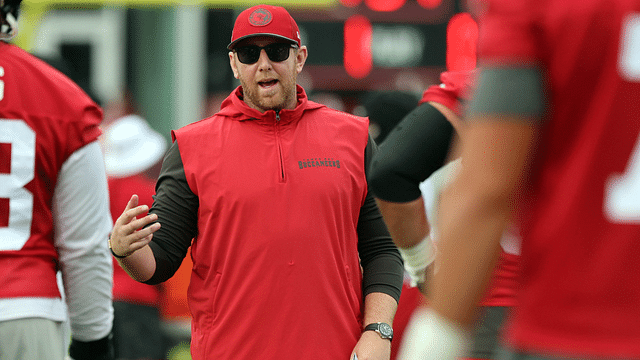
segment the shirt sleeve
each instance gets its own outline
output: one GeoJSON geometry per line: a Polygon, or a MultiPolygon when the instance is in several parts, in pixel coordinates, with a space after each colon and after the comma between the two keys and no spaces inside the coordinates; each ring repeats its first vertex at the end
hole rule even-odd
{"type": "Polygon", "coordinates": [[[373,160],[368,178],[370,191],[374,193],[377,198],[387,201],[401,203],[412,201],[417,199],[422,195],[418,185],[446,163],[454,128],[441,112],[428,103],[424,103],[412,111],[398,124],[381,145],[379,151],[373,156],[373,160]]]}
{"type": "Polygon", "coordinates": [[[452,110],[456,115],[461,116],[463,113],[465,103],[471,98],[471,94],[474,87],[477,70],[459,72],[445,72],[440,75],[440,84],[431,86],[425,90],[419,103],[420,104],[428,102],[436,102],[441,104],[452,110]]]}
{"type": "MultiPolygon", "coordinates": [[[[369,190],[364,203],[361,208],[357,227],[358,239],[358,249],[363,270],[363,293],[365,297],[368,293],[379,292],[388,294],[398,301],[401,293],[404,271],[402,259],[389,233],[372,194],[369,190]]],[[[370,136],[365,151],[365,171],[368,172],[369,165],[376,148],[374,140],[370,136]]]]}
{"type": "Polygon", "coordinates": [[[158,221],[162,226],[154,235],[150,245],[156,260],[156,270],[153,276],[144,283],[152,285],[158,284],[171,278],[178,269],[187,253],[193,239],[197,233],[197,214],[199,206],[199,199],[191,190],[187,181],[177,141],[172,144],[165,156],[162,167],[156,186],[156,193],[153,204],[149,212],[158,215],[158,221]]]}
{"type": "Polygon", "coordinates": [[[52,205],[55,228],[54,244],[59,254],[59,264],[62,275],[64,292],[69,314],[72,335],[74,339],[82,341],[91,341],[103,338],[111,332],[113,318],[112,295],[112,282],[113,272],[111,255],[108,249],[107,241],[112,225],[112,220],[109,209],[109,199],[106,174],[101,150],[97,142],[93,142],[75,151],[63,164],[54,192],[52,205]]]}

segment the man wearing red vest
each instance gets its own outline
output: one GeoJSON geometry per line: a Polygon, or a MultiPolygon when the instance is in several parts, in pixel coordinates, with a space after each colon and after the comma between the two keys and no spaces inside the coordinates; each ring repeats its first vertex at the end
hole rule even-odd
{"type": "Polygon", "coordinates": [[[402,260],[388,232],[367,184],[366,171],[376,145],[368,135],[368,119],[337,111],[309,100],[303,88],[295,84],[307,58],[307,48],[301,44],[297,24],[284,8],[259,4],[244,11],[237,18],[228,48],[231,68],[241,84],[223,103],[218,114],[172,132],[173,144],[166,157],[158,180],[154,202],[149,215],[136,220],[148,207],[138,206],[134,196],[115,224],[110,242],[112,250],[122,266],[137,280],[152,284],[164,281],[173,275],[190,247],[193,265],[188,295],[192,319],[191,351],[193,359],[285,359],[389,359],[393,320],[403,280],[402,260]]]}

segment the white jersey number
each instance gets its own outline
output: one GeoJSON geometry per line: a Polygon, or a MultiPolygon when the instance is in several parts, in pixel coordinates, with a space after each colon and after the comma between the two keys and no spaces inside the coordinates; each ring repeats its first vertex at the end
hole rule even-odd
{"type": "MultiPolygon", "coordinates": [[[[640,137],[639,137],[623,174],[615,174],[609,177],[605,190],[604,211],[607,218],[611,221],[617,223],[625,223],[629,222],[640,223],[640,137]]],[[[640,13],[635,13],[627,16],[623,22],[622,35],[618,63],[618,69],[622,78],[631,82],[640,82],[640,13]]]]}
{"type": "Polygon", "coordinates": [[[610,221],[618,223],[631,222],[640,222],[640,136],[635,144],[633,152],[624,173],[610,176],[605,191],[605,213],[610,221]]]}
{"type": "Polygon", "coordinates": [[[640,81],[640,14],[636,13],[628,15],[624,20],[622,27],[622,38],[619,51],[618,66],[618,70],[620,74],[625,80],[637,82],[640,81]]]}
{"type": "Polygon", "coordinates": [[[10,147],[10,173],[0,173],[0,198],[9,199],[8,227],[0,227],[0,251],[13,250],[20,250],[28,240],[30,236],[33,210],[33,194],[23,187],[34,178],[35,168],[36,133],[23,121],[12,119],[0,119],[0,143],[8,143],[10,147]]]}

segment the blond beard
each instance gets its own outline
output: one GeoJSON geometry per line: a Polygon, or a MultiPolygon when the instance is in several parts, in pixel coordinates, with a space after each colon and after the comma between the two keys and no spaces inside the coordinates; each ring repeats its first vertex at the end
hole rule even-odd
{"type": "Polygon", "coordinates": [[[242,76],[238,76],[243,90],[244,101],[251,107],[263,112],[270,110],[275,110],[277,111],[286,108],[292,103],[294,107],[297,102],[296,76],[295,74],[286,79],[282,79],[278,82],[284,90],[275,97],[264,97],[258,95],[258,84],[252,83],[253,86],[249,86],[242,76]],[[275,99],[281,96],[280,100],[275,99]]]}

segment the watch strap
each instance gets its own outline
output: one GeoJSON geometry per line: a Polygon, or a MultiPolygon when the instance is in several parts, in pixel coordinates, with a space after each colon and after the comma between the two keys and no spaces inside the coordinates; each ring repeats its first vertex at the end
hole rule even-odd
{"type": "Polygon", "coordinates": [[[393,336],[393,330],[391,326],[389,324],[381,322],[369,324],[368,325],[364,327],[363,332],[368,331],[373,331],[377,332],[380,336],[381,338],[386,339],[392,340],[393,336]]]}

